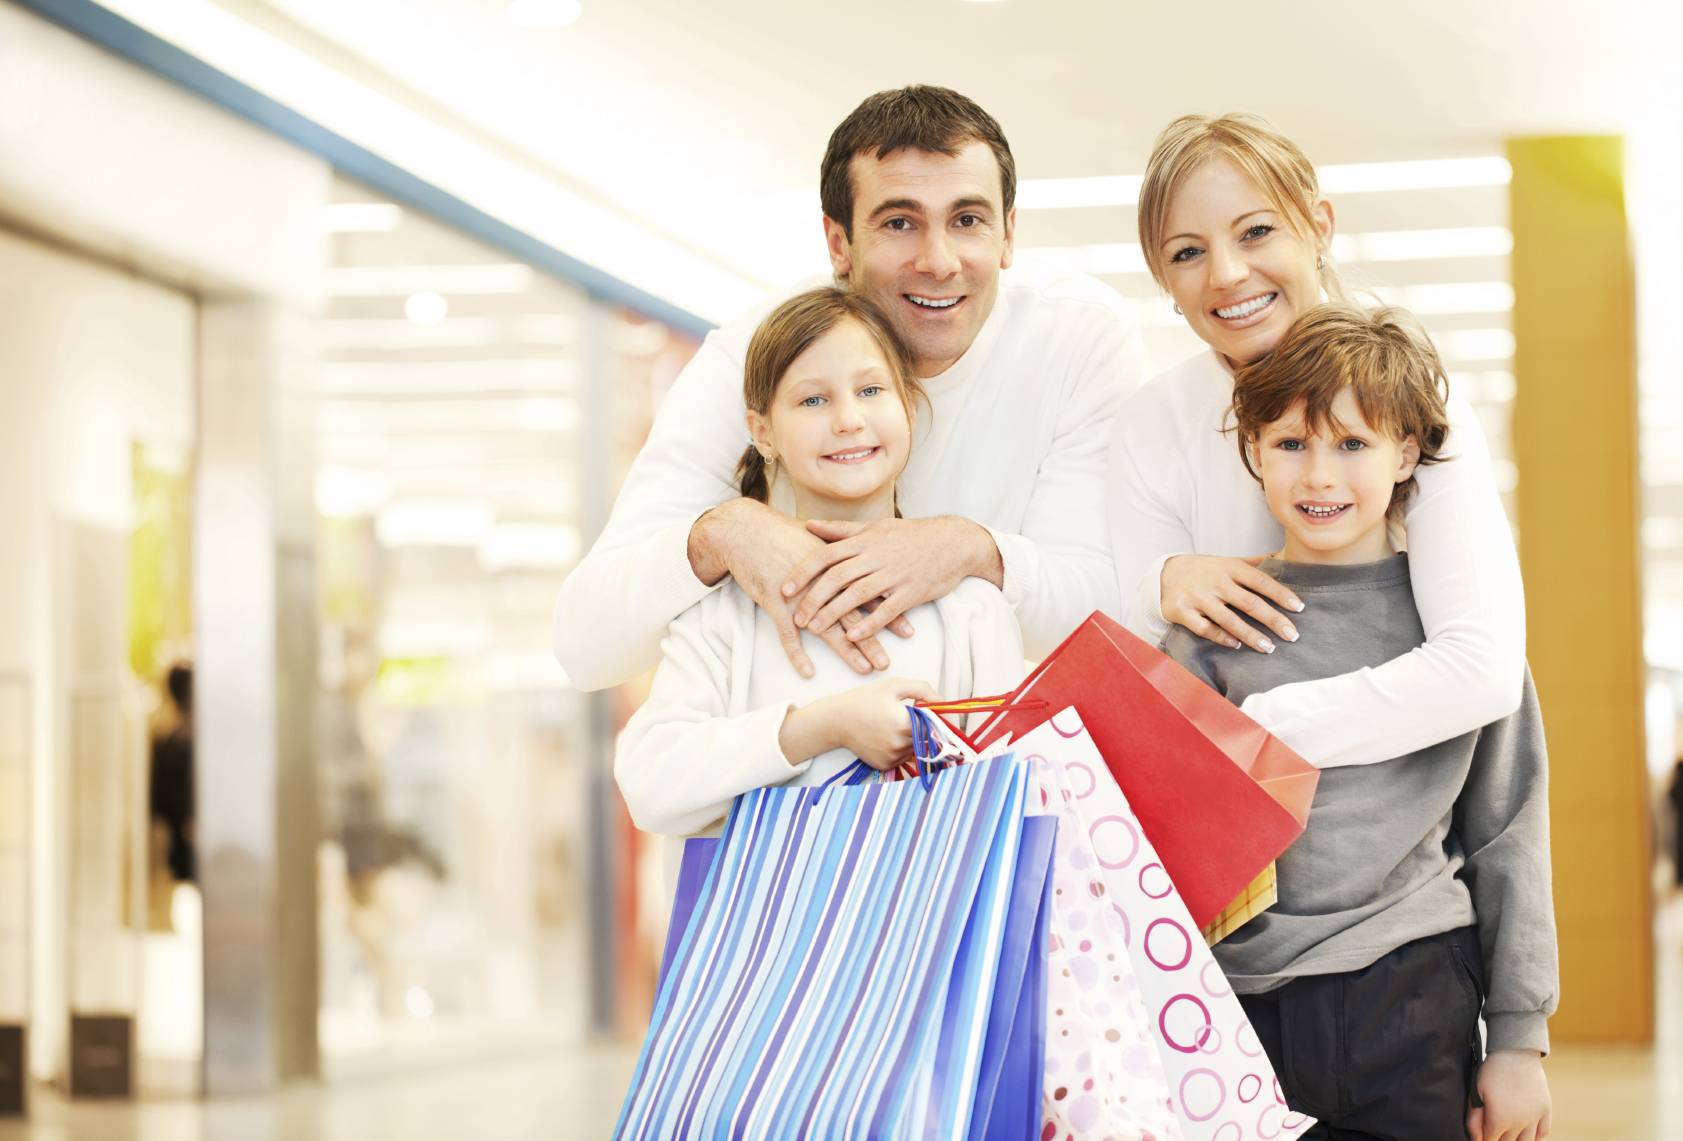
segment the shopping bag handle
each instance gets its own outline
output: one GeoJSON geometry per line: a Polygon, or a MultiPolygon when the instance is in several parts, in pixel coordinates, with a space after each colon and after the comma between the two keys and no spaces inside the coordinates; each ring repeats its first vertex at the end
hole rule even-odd
{"type": "Polygon", "coordinates": [[[807,806],[814,804],[823,792],[839,781],[841,787],[853,786],[864,783],[870,779],[875,771],[864,760],[857,759],[850,764],[843,767],[820,784],[811,789],[806,799],[807,806]]]}
{"type": "MultiPolygon", "coordinates": [[[[935,714],[967,714],[977,712],[996,712],[1045,709],[1048,705],[1044,699],[1015,699],[1012,693],[948,701],[918,702],[912,707],[935,714]]],[[[979,757],[983,751],[971,737],[943,717],[940,721],[941,727],[979,757]]]]}

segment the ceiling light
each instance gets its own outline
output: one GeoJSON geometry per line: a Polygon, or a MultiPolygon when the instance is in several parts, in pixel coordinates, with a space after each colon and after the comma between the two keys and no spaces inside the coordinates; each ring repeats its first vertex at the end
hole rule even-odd
{"type": "Polygon", "coordinates": [[[1437,338],[1443,357],[1453,361],[1508,360],[1514,355],[1515,339],[1511,330],[1498,328],[1450,330],[1441,333],[1437,338]]]}
{"type": "Polygon", "coordinates": [[[412,323],[423,327],[434,327],[442,323],[448,314],[448,305],[444,297],[435,292],[425,291],[412,294],[407,298],[404,308],[405,314],[412,323]]]}
{"type": "Polygon", "coordinates": [[[1333,246],[1334,258],[1348,262],[1400,261],[1463,257],[1504,257],[1511,253],[1513,243],[1512,232],[1504,227],[1465,227],[1465,228],[1386,231],[1335,235],[1333,246]]]}
{"type": "Polygon", "coordinates": [[[1511,180],[1511,167],[1504,157],[1491,156],[1472,158],[1333,165],[1318,168],[1321,190],[1328,194],[1342,194],[1430,189],[1442,189],[1508,185],[1511,180]]]}
{"type": "Polygon", "coordinates": [[[338,203],[318,207],[318,216],[322,231],[332,233],[367,232],[388,232],[394,230],[401,222],[403,213],[400,207],[387,203],[338,203]]]}
{"type": "Polygon", "coordinates": [[[1418,315],[1438,315],[1511,312],[1514,301],[1514,289],[1507,282],[1464,282],[1424,284],[1396,287],[1379,287],[1373,291],[1386,303],[1400,306],[1418,315]]]}
{"type": "Polygon", "coordinates": [[[575,23],[582,14],[581,0],[513,0],[507,10],[507,18],[518,26],[536,29],[545,29],[565,27],[575,23]]]}
{"type": "MultiPolygon", "coordinates": [[[[1323,193],[1338,194],[1508,185],[1511,180],[1511,168],[1504,158],[1494,156],[1476,158],[1331,165],[1317,167],[1323,193]]],[[[1023,180],[1018,186],[1017,205],[1025,209],[1047,209],[1137,205],[1143,179],[1140,175],[1023,180]]]]}
{"type": "Polygon", "coordinates": [[[457,265],[361,266],[330,268],[324,273],[324,289],[329,296],[391,296],[430,291],[451,294],[517,294],[528,290],[535,279],[535,270],[522,263],[457,265]]]}
{"type": "Polygon", "coordinates": [[[1023,180],[1017,186],[1016,206],[1026,209],[1048,209],[1098,207],[1129,205],[1137,203],[1143,176],[1108,176],[1023,180]]]}
{"type": "Polygon", "coordinates": [[[1112,275],[1148,272],[1141,248],[1137,243],[1101,243],[1082,246],[1060,247],[1035,247],[1017,250],[1016,263],[1046,271],[1100,275],[1112,275]]]}

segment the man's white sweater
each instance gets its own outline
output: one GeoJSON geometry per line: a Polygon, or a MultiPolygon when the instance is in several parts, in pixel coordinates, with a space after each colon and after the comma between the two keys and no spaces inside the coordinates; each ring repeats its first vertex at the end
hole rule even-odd
{"type": "MultiPolygon", "coordinates": [[[[1090,277],[1004,274],[994,307],[966,354],[941,375],[923,381],[931,404],[918,415],[910,461],[898,484],[900,509],[907,518],[952,514],[988,527],[1003,558],[1005,599],[1016,612],[1030,657],[1045,654],[1095,609],[1117,612],[1116,580],[1105,532],[1105,455],[1116,407],[1144,378],[1139,333],[1118,294],[1090,277]]],[[[742,393],[745,347],[768,306],[712,333],[675,382],[629,474],[603,534],[562,586],[554,616],[554,652],[574,685],[589,691],[618,683],[654,666],[667,625],[711,590],[694,576],[687,554],[689,531],[700,514],[737,494],[732,477],[748,439],[742,393]]]]}

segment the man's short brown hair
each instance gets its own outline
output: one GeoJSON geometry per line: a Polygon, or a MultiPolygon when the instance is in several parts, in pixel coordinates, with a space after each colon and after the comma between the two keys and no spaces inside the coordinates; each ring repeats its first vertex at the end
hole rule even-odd
{"type": "MultiPolygon", "coordinates": [[[[1249,448],[1269,425],[1289,414],[1301,400],[1306,431],[1337,435],[1345,430],[1331,413],[1333,403],[1346,387],[1351,389],[1364,419],[1372,428],[1398,439],[1415,438],[1421,465],[1441,462],[1449,428],[1446,408],[1448,380],[1437,351],[1409,313],[1393,306],[1370,311],[1347,303],[1314,306],[1299,317],[1273,352],[1235,372],[1232,411],[1243,463],[1253,477],[1262,480],[1249,448]]],[[[1413,476],[1394,487],[1388,514],[1398,519],[1416,484],[1413,476]]]]}
{"type": "Polygon", "coordinates": [[[854,194],[850,168],[854,155],[871,151],[879,161],[903,147],[954,157],[967,142],[986,142],[995,156],[1000,172],[1003,212],[1013,209],[1016,185],[1014,160],[1000,125],[975,102],[949,88],[915,85],[873,94],[863,101],[832,133],[821,164],[821,203],[825,215],[840,224],[849,241],[852,237],[854,194]]]}

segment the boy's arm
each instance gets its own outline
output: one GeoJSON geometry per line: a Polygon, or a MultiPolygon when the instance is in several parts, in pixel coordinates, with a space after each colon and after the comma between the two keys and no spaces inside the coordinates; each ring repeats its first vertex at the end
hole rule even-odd
{"type": "Polygon", "coordinates": [[[1466,403],[1451,401],[1451,460],[1417,470],[1418,490],[1406,514],[1409,560],[1414,596],[1428,642],[1382,665],[1318,681],[1292,683],[1245,699],[1244,711],[1318,767],[1375,763],[1413,752],[1489,724],[1512,713],[1518,703],[1524,659],[1523,587],[1511,534],[1496,487],[1482,428],[1466,403]]]}
{"type": "MultiPolygon", "coordinates": [[[[634,824],[644,831],[676,835],[694,834],[726,816],[733,798],[751,789],[783,783],[806,770],[811,759],[793,765],[785,756],[778,738],[789,707],[779,704],[728,717],[731,646],[708,631],[700,605],[677,618],[661,646],[662,659],[646,701],[632,717],[617,742],[614,774],[634,824]]],[[[734,652],[752,652],[752,646],[734,647],[734,652]]]]}
{"type": "Polygon", "coordinates": [[[1487,979],[1484,1013],[1490,1050],[1548,1051],[1547,1018],[1558,1006],[1559,983],[1549,844],[1547,760],[1543,726],[1529,670],[1524,671],[1520,709],[1481,731],[1467,782],[1456,804],[1454,825],[1467,856],[1463,876],[1471,892],[1487,979]]]}

